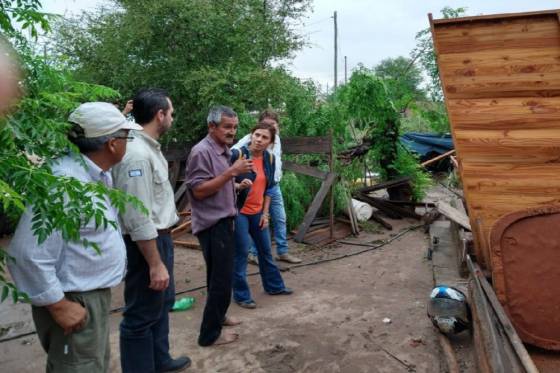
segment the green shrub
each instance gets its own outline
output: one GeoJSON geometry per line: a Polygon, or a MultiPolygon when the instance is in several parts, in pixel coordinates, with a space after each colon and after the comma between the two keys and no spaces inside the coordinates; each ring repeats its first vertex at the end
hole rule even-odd
{"type": "Polygon", "coordinates": [[[285,172],[280,185],[284,199],[285,207],[287,214],[287,226],[290,231],[296,228],[302,222],[308,207],[311,203],[314,196],[314,191],[316,192],[319,187],[320,181],[309,176],[297,175],[291,172],[285,172]]]}

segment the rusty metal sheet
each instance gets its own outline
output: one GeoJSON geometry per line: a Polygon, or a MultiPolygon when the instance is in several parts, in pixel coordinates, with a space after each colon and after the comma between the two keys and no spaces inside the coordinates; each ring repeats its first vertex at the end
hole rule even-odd
{"type": "Polygon", "coordinates": [[[497,295],[522,340],[527,343],[546,349],[560,351],[560,206],[555,205],[518,211],[507,215],[498,220],[492,228],[490,238],[493,267],[493,284],[497,295]]]}

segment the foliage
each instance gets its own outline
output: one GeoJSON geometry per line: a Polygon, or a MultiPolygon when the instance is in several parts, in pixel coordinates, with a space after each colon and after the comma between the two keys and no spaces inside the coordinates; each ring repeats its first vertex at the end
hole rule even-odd
{"type": "Polygon", "coordinates": [[[285,209],[287,212],[287,226],[288,230],[293,230],[302,222],[306,211],[306,207],[310,205],[314,195],[313,191],[317,191],[319,187],[320,183],[318,180],[307,176],[297,175],[291,172],[285,172],[283,175],[280,186],[284,197],[285,205],[285,209]]]}
{"type": "Polygon", "coordinates": [[[416,202],[422,200],[425,196],[425,192],[432,184],[432,180],[429,174],[422,168],[416,155],[410,153],[407,149],[399,145],[396,159],[393,166],[396,171],[397,176],[407,176],[411,177],[412,190],[413,194],[413,198],[416,202]]]}
{"type": "MultiPolygon", "coordinates": [[[[413,61],[403,57],[382,62],[377,69],[378,78],[370,71],[360,70],[348,84],[323,101],[316,86],[293,77],[275,62],[291,57],[304,44],[301,36],[294,32],[293,25],[299,21],[309,7],[310,1],[284,0],[244,0],[233,2],[196,0],[187,2],[177,0],[164,2],[116,0],[109,7],[58,23],[54,48],[61,64],[71,69],[77,78],[114,87],[128,97],[142,86],[158,86],[166,88],[172,97],[177,115],[174,127],[168,138],[198,140],[206,131],[204,121],[208,106],[217,103],[225,103],[236,109],[240,118],[240,136],[246,134],[255,122],[254,113],[270,106],[282,113],[282,136],[326,136],[332,130],[336,151],[360,142],[363,136],[386,140],[376,142],[368,163],[386,170],[386,178],[395,172],[392,167],[397,155],[399,111],[408,106],[410,102],[424,97],[419,86],[419,71],[413,61]],[[368,76],[360,80],[361,73],[368,76]],[[105,69],[109,63],[113,68],[105,69]]],[[[290,227],[300,221],[304,213],[302,206],[307,206],[320,184],[315,180],[287,173],[281,187],[290,191],[285,197],[290,227]]],[[[336,165],[336,171],[350,180],[357,178],[364,169],[361,161],[347,165],[336,165]]],[[[324,156],[287,156],[287,160],[326,167],[324,156]]],[[[344,206],[345,201],[339,200],[337,206],[344,206]]]]}
{"type": "Polygon", "coordinates": [[[396,145],[398,141],[399,132],[398,125],[399,115],[391,100],[384,80],[379,78],[370,70],[362,66],[354,71],[347,85],[341,93],[341,100],[345,105],[350,117],[356,128],[364,130],[364,137],[373,139],[373,145],[370,151],[371,158],[378,166],[384,179],[392,179],[394,173],[391,166],[396,156],[396,145]]]}
{"type": "MultiPolygon", "coordinates": [[[[22,83],[25,88],[26,94],[13,113],[4,118],[0,118],[0,141],[2,145],[0,152],[0,200],[3,212],[16,220],[27,205],[33,207],[33,230],[40,244],[54,231],[59,231],[66,240],[82,240],[78,233],[82,224],[93,219],[98,227],[117,224],[105,218],[103,206],[96,203],[96,199],[109,197],[115,207],[122,210],[128,202],[136,208],[146,211],[139,201],[116,190],[108,189],[105,185],[85,183],[66,177],[52,176],[51,167],[56,158],[68,152],[77,150],[66,138],[68,113],[81,103],[87,101],[108,100],[118,97],[118,93],[106,87],[76,81],[67,74],[54,68],[33,53],[23,37],[19,35],[13,39],[19,53],[25,77],[22,83]]],[[[0,285],[2,289],[2,301],[11,292],[13,300],[27,298],[5,279],[5,266],[10,258],[0,247],[0,285]]],[[[83,241],[84,245],[100,250],[95,244],[83,241]]],[[[3,12],[4,17],[11,18],[3,12]]]]}
{"type": "MultiPolygon", "coordinates": [[[[429,94],[433,101],[439,102],[443,101],[443,96],[440,78],[439,77],[439,70],[437,64],[435,52],[430,28],[426,28],[418,32],[415,37],[417,45],[413,50],[411,54],[413,60],[418,60],[420,64],[423,68],[429,79],[427,89],[429,94]]],[[[462,7],[456,8],[444,7],[441,11],[442,17],[446,19],[462,17],[466,15],[467,7],[462,7]]]]}
{"type": "Polygon", "coordinates": [[[272,67],[272,63],[289,57],[304,44],[302,37],[295,32],[293,27],[309,8],[310,0],[267,0],[213,1],[199,0],[191,1],[173,0],[161,2],[147,1],[114,0],[109,7],[57,24],[55,48],[60,62],[73,70],[79,79],[116,88],[126,97],[131,97],[140,87],[151,86],[165,87],[174,101],[176,120],[170,137],[197,141],[205,131],[205,119],[209,106],[219,103],[231,106],[239,112],[259,111],[268,106],[282,107],[285,98],[294,86],[292,77],[281,67],[272,67]]]}
{"type": "Polygon", "coordinates": [[[401,129],[403,133],[408,132],[434,133],[441,134],[445,134],[450,132],[450,126],[449,121],[444,103],[440,102],[424,101],[419,101],[410,105],[409,109],[401,119],[401,129]]]}
{"type": "Polygon", "coordinates": [[[377,65],[373,69],[374,74],[385,81],[389,97],[394,104],[397,110],[402,111],[406,109],[412,101],[425,100],[425,93],[421,88],[421,84],[423,79],[421,70],[417,67],[414,60],[400,56],[396,58],[388,58],[383,60],[377,65]]]}
{"type": "Polygon", "coordinates": [[[445,106],[442,102],[425,102],[417,106],[417,111],[419,115],[429,126],[432,132],[440,134],[450,133],[450,125],[449,120],[445,106]]]}
{"type": "MultiPolygon", "coordinates": [[[[427,87],[427,91],[432,101],[423,105],[417,106],[417,111],[422,119],[428,124],[432,131],[439,133],[448,133],[450,129],[447,114],[443,105],[443,94],[436,57],[431,32],[429,28],[417,32],[416,37],[416,46],[411,53],[411,57],[413,61],[418,61],[428,78],[427,87]]],[[[466,15],[467,8],[463,7],[456,8],[444,7],[441,11],[442,17],[446,19],[451,18],[458,18],[466,15]]]]}
{"type": "Polygon", "coordinates": [[[29,30],[31,35],[36,38],[40,30],[49,31],[50,27],[47,15],[44,13],[40,12],[41,5],[40,0],[0,0],[0,29],[3,34],[9,37],[19,37],[21,34],[16,25],[20,26],[21,30],[29,30]]]}
{"type": "MultiPolygon", "coordinates": [[[[393,78],[381,78],[371,70],[362,66],[353,72],[347,85],[342,86],[324,102],[319,102],[317,91],[309,84],[306,90],[296,90],[297,94],[287,99],[282,127],[282,136],[323,136],[333,132],[335,150],[340,151],[352,144],[358,144],[365,138],[373,139],[373,145],[365,160],[368,166],[380,173],[384,180],[404,175],[412,177],[414,198],[421,199],[424,191],[429,184],[430,178],[420,167],[416,158],[397,145],[400,127],[401,115],[392,103],[391,94],[387,87],[387,82],[393,78]]],[[[318,190],[320,183],[315,180],[287,173],[282,182],[282,188],[285,192],[286,207],[290,229],[301,221],[305,212],[302,206],[308,206],[314,193],[318,190]]],[[[341,164],[335,161],[335,171],[341,175],[342,180],[353,181],[363,176],[364,165],[362,160],[357,159],[349,164],[341,164]]],[[[335,186],[335,205],[338,212],[346,208],[347,187],[344,182],[335,186]]],[[[325,159],[318,156],[287,156],[289,160],[326,168],[325,159]]]]}
{"type": "Polygon", "coordinates": [[[401,118],[401,132],[404,133],[409,132],[430,133],[434,132],[428,121],[423,118],[421,112],[413,109],[408,112],[407,115],[401,118]]]}
{"type": "MultiPolygon", "coordinates": [[[[343,87],[340,93],[341,99],[348,117],[347,121],[355,124],[356,128],[361,129],[364,138],[372,139],[373,144],[366,157],[367,164],[380,173],[381,178],[385,180],[405,175],[412,177],[415,198],[421,198],[423,191],[427,185],[428,176],[418,165],[417,160],[410,154],[398,146],[399,142],[401,116],[392,102],[385,80],[380,78],[372,71],[362,66],[353,72],[347,86],[343,87]]],[[[356,164],[348,169],[359,170],[356,164]]]]}

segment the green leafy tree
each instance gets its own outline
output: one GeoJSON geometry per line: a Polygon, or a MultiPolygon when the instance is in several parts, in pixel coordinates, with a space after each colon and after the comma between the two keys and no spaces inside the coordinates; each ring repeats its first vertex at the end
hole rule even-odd
{"type": "Polygon", "coordinates": [[[169,137],[196,140],[205,132],[205,118],[209,106],[217,103],[228,104],[240,112],[257,111],[269,106],[282,107],[286,90],[291,87],[291,78],[282,67],[273,67],[273,62],[288,58],[303,45],[303,38],[294,31],[293,25],[303,16],[309,7],[310,0],[241,0],[237,1],[201,0],[135,1],[119,0],[96,12],[83,14],[78,18],[62,22],[57,26],[55,50],[61,63],[73,70],[77,78],[90,82],[115,87],[128,98],[143,86],[157,86],[165,88],[173,99],[176,113],[176,124],[169,137]]]}
{"type": "Polygon", "coordinates": [[[29,30],[32,37],[37,37],[40,30],[49,31],[50,27],[48,19],[48,15],[40,11],[41,5],[40,0],[0,0],[0,29],[5,36],[12,37],[21,37],[21,34],[16,25],[20,26],[21,30],[29,30]]]}
{"type": "MultiPolygon", "coordinates": [[[[432,99],[437,102],[443,101],[443,95],[437,62],[430,28],[427,28],[420,31],[416,34],[416,46],[411,53],[412,60],[417,60],[423,68],[428,77],[428,91],[432,99]]],[[[452,8],[447,6],[441,10],[442,17],[445,19],[462,17],[466,15],[467,7],[452,8]]]]}
{"type": "MultiPolygon", "coordinates": [[[[71,111],[84,101],[109,100],[119,96],[118,92],[106,87],[76,81],[67,74],[54,68],[32,52],[25,39],[14,26],[14,22],[28,22],[28,27],[36,31],[39,24],[44,30],[48,30],[48,20],[39,11],[41,4],[37,1],[5,2],[1,4],[11,3],[9,7],[0,7],[0,19],[8,21],[0,23],[2,30],[9,35],[18,52],[25,78],[21,82],[26,94],[12,113],[0,119],[0,198],[1,212],[15,222],[27,206],[33,206],[33,231],[39,243],[43,242],[52,232],[60,231],[65,240],[82,241],[78,231],[83,224],[93,219],[98,227],[117,224],[105,218],[104,208],[95,204],[95,197],[102,198],[108,196],[116,207],[122,211],[128,202],[137,208],[145,210],[138,200],[101,184],[83,183],[73,178],[52,176],[50,165],[56,158],[70,151],[78,151],[66,138],[68,126],[66,119],[71,111]]],[[[13,283],[9,282],[5,274],[7,261],[12,260],[0,247],[0,272],[1,302],[11,294],[14,301],[26,299],[25,294],[19,292],[13,283]]],[[[86,246],[90,246],[99,251],[99,246],[82,240],[86,246]]]]}
{"type": "MultiPolygon", "coordinates": [[[[246,134],[256,121],[255,113],[269,106],[282,113],[282,136],[327,134],[330,123],[325,122],[332,112],[328,110],[317,110],[317,87],[312,83],[302,81],[290,75],[278,62],[289,58],[304,45],[304,40],[294,27],[309,9],[311,0],[260,0],[218,1],[197,0],[192,1],[114,1],[106,9],[85,13],[75,19],[61,21],[56,27],[56,40],[52,47],[59,63],[71,69],[79,79],[116,88],[127,98],[142,86],[158,86],[167,89],[174,102],[176,117],[173,129],[163,141],[174,139],[196,141],[206,133],[205,120],[209,106],[218,103],[231,105],[240,115],[240,135],[246,134]]],[[[289,226],[293,227],[299,223],[304,212],[303,207],[313,198],[313,192],[318,186],[314,180],[294,176],[288,173],[281,186],[301,193],[286,193],[286,200],[289,226]]]]}
{"type": "Polygon", "coordinates": [[[414,60],[400,56],[396,58],[388,58],[383,60],[373,68],[374,74],[384,80],[389,95],[398,110],[403,110],[407,108],[411,102],[425,99],[425,93],[421,87],[423,80],[421,71],[416,65],[414,60]]]}
{"type": "MultiPolygon", "coordinates": [[[[441,133],[449,132],[449,120],[443,102],[443,94],[435,52],[430,27],[418,32],[416,36],[416,46],[411,53],[412,60],[417,61],[422,66],[423,70],[428,77],[427,88],[428,93],[433,103],[423,104],[416,107],[418,113],[421,120],[426,121],[434,132],[441,133]]],[[[461,7],[457,8],[445,7],[441,10],[442,17],[446,19],[462,17],[466,15],[467,7],[461,7]]]]}
{"type": "Polygon", "coordinates": [[[415,158],[399,145],[400,125],[401,116],[391,99],[391,94],[384,79],[380,78],[373,70],[361,66],[353,72],[347,85],[343,86],[339,93],[342,105],[346,106],[345,111],[349,119],[356,127],[362,131],[364,143],[372,143],[366,155],[371,165],[378,171],[383,179],[387,180],[402,176],[408,176],[412,177],[414,197],[418,199],[422,197],[425,189],[429,182],[429,178],[426,173],[422,171],[415,158]]]}

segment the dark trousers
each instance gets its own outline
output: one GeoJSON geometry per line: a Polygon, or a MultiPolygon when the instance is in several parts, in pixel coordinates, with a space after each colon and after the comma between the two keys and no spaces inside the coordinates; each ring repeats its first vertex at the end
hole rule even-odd
{"type": "Polygon", "coordinates": [[[161,291],[156,291],[149,288],[150,278],[149,267],[137,245],[128,235],[124,237],[127,250],[127,271],[124,290],[125,308],[120,326],[120,341],[121,365],[123,373],[150,373],[158,371],[172,359],[169,353],[169,312],[174,304],[175,296],[175,288],[173,274],[173,265],[174,261],[172,237],[168,234],[160,234],[156,241],[158,250],[162,261],[166,266],[170,276],[168,289],[161,291]]]}
{"type": "Polygon", "coordinates": [[[203,253],[207,269],[207,299],[204,311],[198,343],[202,346],[208,346],[213,344],[217,340],[221,333],[223,323],[231,300],[234,250],[234,231],[233,229],[234,221],[233,217],[222,219],[217,223],[211,227],[197,234],[203,253]]]}

